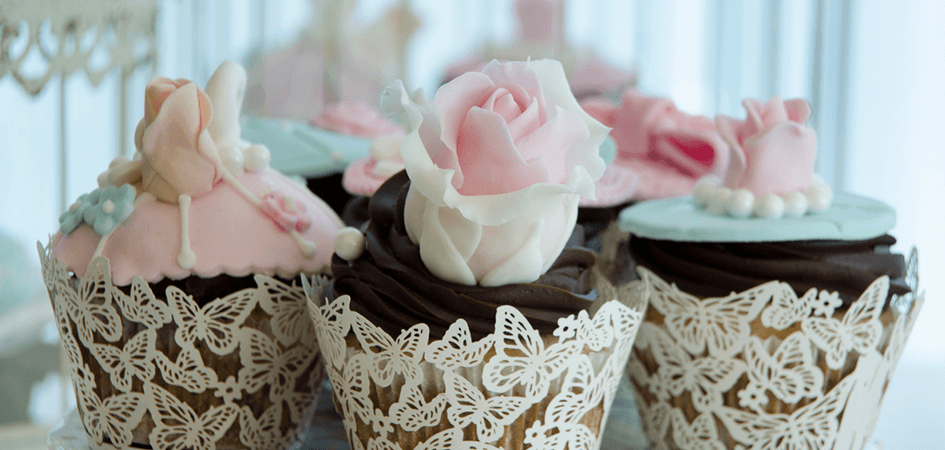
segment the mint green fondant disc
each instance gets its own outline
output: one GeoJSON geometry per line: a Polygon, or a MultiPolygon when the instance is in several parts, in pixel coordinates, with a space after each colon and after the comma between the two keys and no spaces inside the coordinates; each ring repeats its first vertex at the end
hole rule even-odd
{"type": "Polygon", "coordinates": [[[341,134],[317,128],[304,122],[280,119],[272,119],[246,116],[241,123],[241,134],[243,139],[251,143],[264,145],[269,149],[271,156],[270,166],[287,175],[296,175],[306,177],[318,177],[342,172],[354,160],[368,156],[371,140],[360,137],[341,134]]]}
{"type": "Polygon", "coordinates": [[[764,242],[825,239],[848,240],[868,239],[887,233],[895,224],[895,210],[881,201],[851,194],[837,193],[832,204],[825,212],[809,213],[800,217],[782,217],[777,219],[749,218],[738,218],[708,213],[690,197],[685,197],[641,202],[623,210],[619,217],[620,229],[648,239],[690,242],[764,242]]]}

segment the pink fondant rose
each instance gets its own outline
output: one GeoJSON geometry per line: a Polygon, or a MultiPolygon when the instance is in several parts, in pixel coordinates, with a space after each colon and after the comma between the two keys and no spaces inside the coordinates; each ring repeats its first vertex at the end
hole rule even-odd
{"type": "Polygon", "coordinates": [[[206,94],[190,81],[182,79],[174,80],[158,77],[148,83],[146,90],[145,116],[140,126],[142,162],[142,188],[157,198],[166,202],[177,203],[179,195],[185,194],[196,197],[209,192],[213,186],[223,176],[221,162],[217,148],[207,128],[210,122],[212,111],[211,103],[206,94]]]}
{"type": "Polygon", "coordinates": [[[490,63],[482,71],[463,74],[440,88],[429,105],[418,90],[412,101],[400,83],[389,87],[381,101],[394,117],[403,118],[409,131],[401,148],[406,169],[412,181],[405,208],[405,223],[410,238],[419,245],[422,259],[430,272],[447,281],[465,284],[497,285],[533,281],[548,269],[563,249],[575,225],[579,196],[594,197],[594,181],[602,175],[605,164],[597,152],[609,130],[581,109],[571,92],[559,62],[543,60],[530,62],[490,63]]]}
{"type": "Polygon", "coordinates": [[[732,148],[732,159],[730,168],[725,180],[725,186],[731,189],[747,189],[757,196],[769,193],[783,195],[793,191],[803,192],[811,186],[816,153],[816,137],[814,131],[805,124],[811,113],[809,105],[802,99],[782,101],[780,97],[775,97],[764,104],[754,99],[745,99],[743,103],[748,117],[743,121],[720,115],[715,118],[719,132],[732,148]]]}
{"type": "MultiPolygon", "coordinates": [[[[604,178],[597,183],[598,199],[620,203],[631,199],[646,200],[686,195],[691,192],[697,180],[706,175],[722,176],[729,167],[729,148],[717,132],[715,123],[708,117],[688,114],[679,110],[670,99],[647,96],[632,88],[624,91],[619,105],[614,105],[610,100],[596,99],[582,103],[582,107],[613,130],[611,134],[617,145],[617,156],[604,178]],[[621,189],[626,189],[624,185],[613,181],[627,178],[626,174],[637,177],[636,191],[624,192],[624,196],[619,195],[621,189]]],[[[610,206],[606,203],[594,203],[583,201],[581,205],[610,206]]]]}

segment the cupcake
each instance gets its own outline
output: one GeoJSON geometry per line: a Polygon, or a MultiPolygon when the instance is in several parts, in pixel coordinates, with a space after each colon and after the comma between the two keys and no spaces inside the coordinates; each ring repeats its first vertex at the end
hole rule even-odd
{"type": "Polygon", "coordinates": [[[324,276],[333,250],[333,236],[343,223],[324,203],[305,188],[268,167],[266,148],[241,141],[238,116],[247,77],[241,66],[228,62],[218,68],[203,91],[190,81],[155,78],[146,86],[145,115],[135,136],[138,151],[132,160],[116,159],[98,181],[100,188],[82,196],[60,218],[60,229],[45,249],[38,243],[44,276],[68,358],[80,416],[93,447],[192,448],[285,448],[304,429],[322,373],[315,368],[321,360],[298,275],[324,276]]]}
{"type": "Polygon", "coordinates": [[[574,231],[579,196],[593,196],[593,183],[605,167],[597,152],[608,130],[582,111],[570,91],[559,62],[545,60],[501,64],[494,61],[481,72],[465,74],[441,87],[430,105],[419,91],[410,97],[400,84],[387,89],[382,104],[394,106],[391,117],[405,116],[409,131],[400,150],[407,170],[391,178],[374,194],[364,234],[349,228],[338,235],[332,269],[335,280],[327,301],[310,303],[338,409],[342,412],[352,448],[500,448],[592,448],[598,444],[643,309],[627,306],[628,290],[616,288],[600,271],[593,251],[565,247],[574,231]]]}
{"type": "Polygon", "coordinates": [[[860,449],[869,442],[885,390],[924,299],[918,290],[915,252],[908,259],[889,250],[896,240],[887,234],[895,222],[895,211],[879,201],[841,192],[835,195],[813,173],[817,137],[805,123],[811,112],[805,101],[773,99],[766,103],[746,99],[747,120],[717,117],[718,130],[732,148],[731,167],[724,180],[700,180],[694,196],[639,203],[621,213],[621,227],[631,233],[630,251],[643,282],[642,294],[650,303],[628,367],[648,439],[654,448],[747,448],[860,449]]]}

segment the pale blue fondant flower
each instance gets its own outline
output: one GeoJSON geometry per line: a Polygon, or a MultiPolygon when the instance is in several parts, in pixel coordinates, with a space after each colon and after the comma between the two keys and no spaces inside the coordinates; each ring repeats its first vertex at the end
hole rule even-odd
{"type": "Polygon", "coordinates": [[[98,202],[101,191],[100,189],[95,189],[89,193],[80,195],[76,201],[64,212],[59,216],[60,228],[60,232],[64,235],[68,235],[83,222],[84,215],[87,209],[98,202]]]}
{"type": "Polygon", "coordinates": [[[136,194],[135,188],[127,183],[119,187],[109,186],[102,189],[97,202],[86,209],[83,217],[86,222],[92,225],[99,235],[104,235],[111,232],[126,219],[130,216],[134,207],[134,201],[136,194]]]}

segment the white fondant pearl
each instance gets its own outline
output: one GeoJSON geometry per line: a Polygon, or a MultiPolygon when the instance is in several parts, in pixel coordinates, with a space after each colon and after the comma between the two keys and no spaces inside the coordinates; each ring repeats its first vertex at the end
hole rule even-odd
{"type": "Polygon", "coordinates": [[[729,198],[732,196],[732,190],[724,187],[718,187],[714,192],[707,206],[706,211],[712,214],[722,214],[726,211],[729,198]]]}
{"type": "Polygon", "coordinates": [[[767,193],[758,198],[755,204],[754,212],[756,216],[769,219],[781,217],[784,213],[785,205],[781,197],[772,193],[767,193]]]}
{"type": "Polygon", "coordinates": [[[706,206],[713,195],[718,186],[711,178],[702,178],[695,186],[693,190],[693,195],[696,202],[701,206],[706,206]]]}
{"type": "Polygon", "coordinates": [[[752,212],[754,204],[755,198],[753,193],[745,189],[737,189],[729,198],[727,204],[727,210],[731,216],[741,218],[748,217],[752,212]]]}
{"type": "Polygon", "coordinates": [[[244,159],[243,165],[245,169],[251,172],[259,172],[268,168],[271,160],[271,156],[270,152],[266,146],[259,144],[253,144],[246,148],[243,155],[244,159]]]}
{"type": "Polygon", "coordinates": [[[812,174],[811,181],[813,186],[814,185],[818,185],[818,184],[822,185],[826,185],[826,184],[822,177],[817,174],[812,174]]]}
{"type": "Polygon", "coordinates": [[[108,214],[112,213],[115,209],[115,204],[110,200],[106,200],[102,206],[103,210],[104,213],[108,214]]]}
{"type": "Polygon", "coordinates": [[[236,145],[227,145],[219,148],[219,155],[224,166],[234,175],[238,175],[243,173],[244,156],[242,151],[236,145]]]}
{"type": "Polygon", "coordinates": [[[808,201],[803,193],[796,191],[792,191],[782,197],[784,204],[784,211],[788,216],[799,217],[805,214],[808,208],[808,201]]]}
{"type": "Polygon", "coordinates": [[[99,188],[103,188],[107,186],[108,184],[108,171],[105,171],[98,176],[96,180],[99,188]]]}
{"type": "Polygon", "coordinates": [[[826,210],[830,205],[832,198],[832,191],[826,185],[820,184],[816,184],[807,190],[805,194],[808,204],[809,210],[813,212],[820,212],[826,210]]]}
{"type": "Polygon", "coordinates": [[[360,257],[363,253],[365,249],[365,239],[363,234],[358,229],[351,227],[347,227],[340,230],[335,236],[334,245],[335,252],[338,256],[347,261],[352,261],[360,257]]]}

